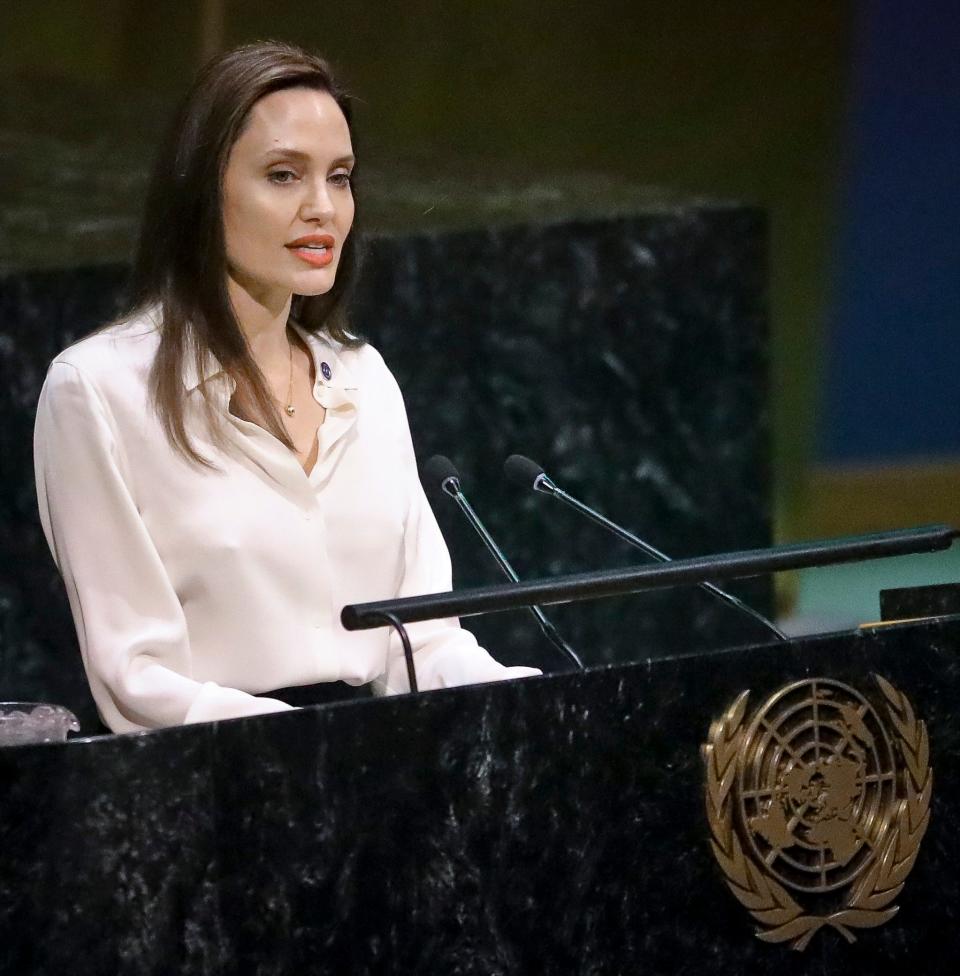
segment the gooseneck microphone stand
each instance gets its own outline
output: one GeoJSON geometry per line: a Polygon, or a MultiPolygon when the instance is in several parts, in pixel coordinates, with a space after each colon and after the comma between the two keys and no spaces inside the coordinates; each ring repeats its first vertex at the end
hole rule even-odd
{"type": "MultiPolygon", "coordinates": [[[[451,461],[443,455],[435,455],[424,465],[424,479],[430,486],[437,485],[448,496],[454,500],[479,536],[506,576],[514,583],[520,582],[519,577],[508,560],[468,501],[461,488],[459,473],[451,461]]],[[[575,651],[561,636],[539,606],[533,605],[527,607],[537,621],[541,630],[550,642],[579,670],[584,670],[584,665],[575,651]]]]}
{"type": "MultiPolygon", "coordinates": [[[[505,474],[512,480],[535,491],[557,498],[578,512],[658,562],[671,562],[672,558],[571,495],[559,488],[545,472],[542,466],[528,458],[518,455],[511,455],[504,464],[505,474]]],[[[787,636],[771,621],[738,598],[709,582],[703,581],[696,585],[722,602],[751,617],[780,640],[788,640],[787,636]]]]}

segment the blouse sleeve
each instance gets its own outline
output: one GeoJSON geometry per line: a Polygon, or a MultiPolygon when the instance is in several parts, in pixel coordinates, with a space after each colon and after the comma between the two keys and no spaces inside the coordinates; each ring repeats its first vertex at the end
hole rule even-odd
{"type": "Polygon", "coordinates": [[[259,714],[291,708],[283,702],[192,679],[190,647],[183,610],[140,515],[125,474],[125,462],[111,414],[93,383],[72,364],[56,361],[50,368],[38,404],[34,442],[37,495],[43,531],[64,580],[91,691],[104,722],[116,733],[259,714]]]}
{"type": "MultiPolygon", "coordinates": [[[[529,667],[501,665],[484,649],[479,646],[473,634],[462,628],[455,617],[407,624],[407,630],[413,650],[418,687],[425,690],[539,675],[541,670],[529,667]]],[[[403,597],[450,591],[452,587],[452,570],[449,552],[420,482],[411,438],[400,391],[396,388],[398,416],[402,418],[402,477],[410,498],[404,536],[405,572],[398,596],[403,597]]],[[[376,690],[388,694],[408,692],[409,684],[401,642],[396,634],[391,634],[387,673],[376,690]]]]}

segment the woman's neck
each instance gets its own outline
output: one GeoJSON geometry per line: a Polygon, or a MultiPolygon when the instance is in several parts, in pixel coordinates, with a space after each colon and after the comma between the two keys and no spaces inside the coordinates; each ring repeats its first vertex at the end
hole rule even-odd
{"type": "Polygon", "coordinates": [[[280,362],[286,363],[289,356],[289,343],[286,332],[292,298],[289,293],[284,296],[259,294],[230,275],[228,279],[228,291],[233,309],[252,355],[260,368],[267,374],[280,362]]]}

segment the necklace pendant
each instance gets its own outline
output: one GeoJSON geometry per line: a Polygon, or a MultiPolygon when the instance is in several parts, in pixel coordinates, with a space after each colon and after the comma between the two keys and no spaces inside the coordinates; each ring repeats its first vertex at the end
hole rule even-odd
{"type": "Polygon", "coordinates": [[[296,412],[296,408],[292,404],[288,404],[285,408],[286,413],[290,416],[294,416],[296,412]]]}

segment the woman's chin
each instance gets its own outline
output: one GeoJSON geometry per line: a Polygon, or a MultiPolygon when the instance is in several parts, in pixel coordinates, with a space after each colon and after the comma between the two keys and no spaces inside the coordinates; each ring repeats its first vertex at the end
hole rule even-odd
{"type": "Polygon", "coordinates": [[[325,294],[331,290],[335,281],[335,273],[325,268],[323,274],[312,274],[305,276],[298,276],[299,280],[294,283],[293,294],[302,297],[315,297],[325,294]]]}

